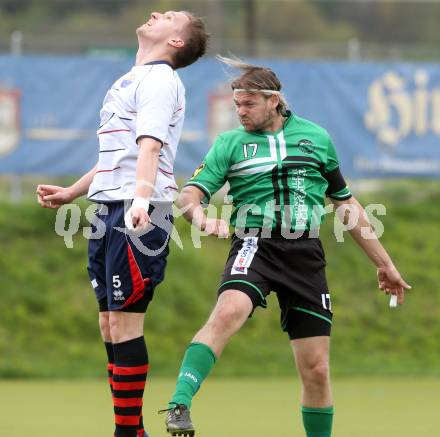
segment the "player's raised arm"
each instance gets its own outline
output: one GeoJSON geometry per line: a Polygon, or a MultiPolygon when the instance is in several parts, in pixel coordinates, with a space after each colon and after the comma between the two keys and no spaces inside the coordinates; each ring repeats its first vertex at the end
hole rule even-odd
{"type": "Polygon", "coordinates": [[[45,208],[57,209],[62,205],[68,203],[81,196],[86,194],[96,172],[96,164],[92,169],[75,182],[75,183],[68,187],[62,187],[58,186],[41,184],[37,186],[36,192],[37,196],[37,200],[40,205],[45,208]]]}
{"type": "Polygon", "coordinates": [[[338,200],[331,198],[332,203],[336,206],[336,212],[340,220],[345,224],[349,222],[352,214],[354,217],[354,224],[348,230],[353,238],[377,267],[377,271],[379,288],[385,291],[386,294],[392,294],[397,295],[398,304],[403,304],[405,290],[412,288],[402,278],[385,249],[378,239],[368,219],[368,217],[362,205],[353,196],[346,200],[338,200]]]}
{"type": "Polygon", "coordinates": [[[217,235],[221,238],[225,238],[229,236],[229,226],[224,220],[207,218],[201,205],[201,202],[208,203],[212,195],[218,191],[226,183],[229,166],[229,154],[223,142],[223,138],[220,134],[206,156],[203,162],[196,170],[183,189],[176,203],[181,210],[186,219],[199,229],[209,234],[217,235]]]}
{"type": "Polygon", "coordinates": [[[154,138],[144,137],[138,141],[139,151],[136,168],[136,183],[135,194],[132,206],[127,212],[125,222],[127,227],[130,229],[134,227],[139,230],[144,230],[149,223],[149,217],[148,213],[149,207],[149,201],[152,196],[157,176],[159,156],[162,143],[154,138]]]}
{"type": "Polygon", "coordinates": [[[227,238],[229,235],[229,226],[224,220],[208,218],[204,213],[201,203],[206,196],[204,192],[199,188],[193,185],[189,185],[184,187],[176,201],[176,205],[180,208],[185,218],[191,223],[199,229],[213,235],[219,236],[221,238],[227,238]]]}

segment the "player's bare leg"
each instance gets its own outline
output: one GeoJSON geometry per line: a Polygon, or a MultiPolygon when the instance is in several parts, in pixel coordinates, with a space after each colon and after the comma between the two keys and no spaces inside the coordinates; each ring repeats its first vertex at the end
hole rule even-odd
{"type": "Polygon", "coordinates": [[[145,314],[143,313],[136,313],[117,311],[111,311],[109,318],[110,333],[113,344],[120,343],[139,337],[143,335],[143,330],[145,314]]]}
{"type": "Polygon", "coordinates": [[[225,290],[220,296],[207,322],[194,337],[184,356],[176,386],[176,390],[170,403],[166,420],[167,431],[172,435],[193,436],[195,432],[189,413],[192,399],[203,381],[208,375],[216,360],[221,354],[228,341],[244,324],[253,308],[251,299],[241,291],[233,290],[225,290]]]}
{"type": "Polygon", "coordinates": [[[248,318],[252,310],[252,303],[249,297],[241,291],[235,290],[227,290],[220,294],[219,298],[208,320],[202,328],[197,332],[192,341],[208,345],[213,351],[218,359],[219,358],[225,346],[229,340],[243,325],[248,318]]]}
{"type": "Polygon", "coordinates": [[[109,316],[110,312],[106,311],[104,312],[99,312],[99,314],[98,319],[101,336],[104,342],[110,342],[112,341],[110,333],[109,316]]]}
{"type": "Polygon", "coordinates": [[[329,355],[330,337],[326,336],[317,336],[292,340],[291,343],[295,358],[297,367],[302,383],[302,406],[303,420],[307,435],[314,435],[318,432],[324,437],[330,437],[332,424],[333,410],[333,402],[330,383],[329,360],[329,355]]]}

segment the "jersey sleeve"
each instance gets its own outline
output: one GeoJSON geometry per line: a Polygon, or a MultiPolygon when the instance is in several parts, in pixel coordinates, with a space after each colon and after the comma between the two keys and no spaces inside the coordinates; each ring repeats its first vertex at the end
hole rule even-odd
{"type": "Polygon", "coordinates": [[[326,191],[326,195],[333,199],[338,200],[346,200],[352,197],[352,195],[340,170],[339,162],[334,144],[329,135],[328,140],[328,146],[327,161],[324,170],[324,176],[328,183],[328,186],[326,191]]]}
{"type": "Polygon", "coordinates": [[[219,136],[205,158],[203,162],[195,171],[193,175],[186,184],[186,186],[195,186],[205,193],[206,197],[206,201],[225,184],[229,168],[229,161],[226,148],[222,137],[219,136]]]}
{"type": "Polygon", "coordinates": [[[159,75],[161,70],[153,71],[141,81],[136,92],[136,108],[137,112],[136,131],[136,143],[141,137],[146,137],[155,139],[163,144],[165,142],[176,105],[177,99],[177,87],[172,75],[159,75]]]}

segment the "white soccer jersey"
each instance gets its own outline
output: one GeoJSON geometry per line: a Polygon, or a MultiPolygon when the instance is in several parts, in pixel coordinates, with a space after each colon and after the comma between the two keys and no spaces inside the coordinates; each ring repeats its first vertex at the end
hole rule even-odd
{"type": "Polygon", "coordinates": [[[162,144],[159,160],[155,189],[151,197],[152,202],[172,201],[177,188],[173,173],[174,161],[183,125],[185,109],[185,90],[176,71],[165,61],[156,61],[140,66],[134,66],[131,71],[116,81],[105,96],[100,114],[101,118],[100,126],[97,132],[99,141],[99,156],[97,170],[88,192],[88,199],[97,202],[112,202],[134,198],[136,179],[136,167],[139,147],[136,141],[143,137],[149,137],[159,140],[162,144]]]}

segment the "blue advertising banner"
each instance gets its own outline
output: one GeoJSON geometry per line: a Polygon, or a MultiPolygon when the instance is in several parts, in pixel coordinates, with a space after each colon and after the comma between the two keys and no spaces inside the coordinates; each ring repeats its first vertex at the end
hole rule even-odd
{"type": "MultiPolygon", "coordinates": [[[[336,145],[344,175],[351,178],[391,176],[421,176],[438,177],[440,173],[440,64],[405,64],[283,61],[257,60],[258,64],[271,67],[283,82],[283,91],[294,113],[318,123],[328,130],[336,145]]],[[[80,57],[18,56],[0,56],[0,174],[41,174],[54,175],[81,174],[89,170],[96,162],[98,146],[96,135],[99,119],[99,111],[104,95],[113,82],[132,67],[132,59],[117,60],[80,57]]],[[[237,123],[228,82],[234,73],[214,59],[205,59],[179,72],[187,92],[186,122],[174,169],[178,175],[187,176],[198,166],[218,133],[236,127],[237,123]]]]}

